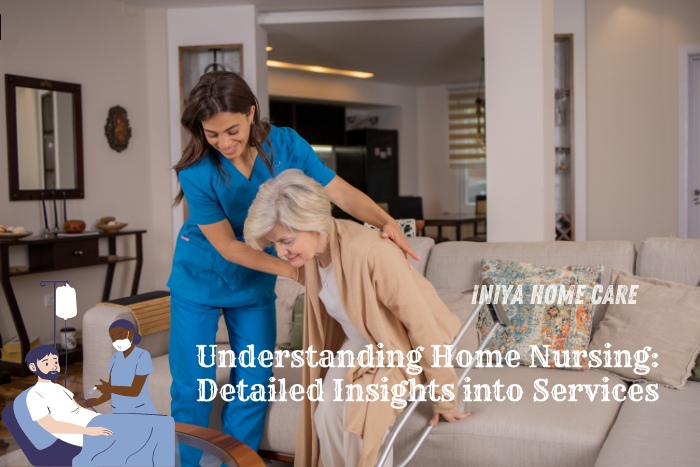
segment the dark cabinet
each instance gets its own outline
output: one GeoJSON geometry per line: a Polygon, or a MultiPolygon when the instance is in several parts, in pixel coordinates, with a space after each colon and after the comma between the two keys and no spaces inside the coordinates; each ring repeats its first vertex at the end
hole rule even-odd
{"type": "Polygon", "coordinates": [[[348,146],[335,148],[336,160],[336,173],[349,183],[365,193],[376,202],[387,202],[398,197],[399,190],[398,159],[398,130],[361,129],[349,131],[346,133],[348,146]]]}
{"type": "Polygon", "coordinates": [[[81,267],[99,264],[100,260],[98,250],[98,236],[94,236],[70,241],[65,241],[60,244],[52,243],[37,243],[28,245],[28,265],[31,270],[53,270],[63,268],[70,268],[81,267]]]}
{"type": "Polygon", "coordinates": [[[270,99],[270,117],[272,125],[294,128],[309,144],[324,145],[345,145],[345,107],[327,104],[319,104],[303,103],[272,99],[270,99]]]}

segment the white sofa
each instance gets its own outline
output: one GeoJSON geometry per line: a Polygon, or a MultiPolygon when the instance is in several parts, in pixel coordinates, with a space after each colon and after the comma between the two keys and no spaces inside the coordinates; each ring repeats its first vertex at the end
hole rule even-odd
{"type": "MultiPolygon", "coordinates": [[[[533,402],[533,380],[547,377],[551,384],[598,384],[607,376],[610,385],[623,382],[618,376],[603,370],[572,371],[521,366],[517,368],[483,368],[470,371],[471,384],[491,384],[498,380],[504,385],[518,384],[525,389],[525,396],[518,402],[465,402],[463,407],[473,415],[460,423],[441,423],[433,431],[410,465],[462,466],[622,466],[699,465],[694,443],[700,438],[700,383],[688,381],[682,390],[659,388],[660,399],[656,403],[604,402],[533,402]]],[[[419,237],[408,239],[423,259],[415,267],[432,282],[450,309],[464,321],[472,309],[470,288],[480,283],[479,270],[483,258],[495,258],[555,266],[603,264],[605,268],[602,283],[607,286],[615,269],[695,286],[700,279],[700,240],[655,238],[644,241],[638,255],[632,242],[622,241],[499,243],[447,242],[435,245],[430,238],[419,237]]],[[[126,309],[97,305],[86,313],[83,322],[83,346],[85,354],[83,381],[86,392],[101,377],[105,377],[107,364],[113,351],[106,333],[108,325],[118,318],[133,319],[126,309]]],[[[293,455],[301,402],[271,402],[261,450],[293,455]]],[[[168,332],[164,331],[145,337],[140,345],[152,354],[156,371],[149,381],[149,390],[160,413],[169,413],[170,402],[169,389],[171,379],[167,360],[168,332]]],[[[288,340],[292,305],[302,288],[292,281],[279,279],[277,284],[278,326],[278,343],[288,340]]],[[[398,439],[394,459],[403,458],[430,415],[430,404],[422,404],[398,439]]],[[[286,378],[287,386],[301,382],[300,369],[275,368],[276,378],[286,378]]],[[[477,346],[477,331],[471,328],[458,347],[474,351],[477,346]]],[[[216,398],[211,420],[211,427],[220,427],[221,400],[216,398]]],[[[605,313],[607,305],[598,305],[593,320],[593,330],[605,313]]],[[[219,369],[217,375],[220,385],[228,381],[227,370],[219,369]]],[[[225,333],[220,332],[216,340],[225,346],[225,333]]]]}

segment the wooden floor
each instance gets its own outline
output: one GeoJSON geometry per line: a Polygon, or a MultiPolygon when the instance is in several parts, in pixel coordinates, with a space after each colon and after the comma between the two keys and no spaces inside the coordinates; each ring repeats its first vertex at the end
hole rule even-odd
{"type": "MultiPolygon", "coordinates": [[[[0,413],[8,405],[24,390],[36,384],[37,380],[36,376],[32,375],[27,377],[21,378],[13,376],[10,382],[5,384],[0,384],[0,413]]],[[[65,386],[79,398],[82,398],[82,377],[83,367],[82,362],[72,363],[69,367],[69,372],[65,386]]],[[[4,424],[0,422],[0,439],[11,436],[4,424]]],[[[65,380],[65,376],[62,372],[56,382],[63,385],[65,380]]]]}

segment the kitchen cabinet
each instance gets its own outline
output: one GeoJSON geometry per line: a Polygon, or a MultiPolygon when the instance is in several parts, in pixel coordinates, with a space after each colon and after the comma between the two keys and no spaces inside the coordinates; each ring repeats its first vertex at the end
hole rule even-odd
{"type": "Polygon", "coordinates": [[[346,144],[345,135],[345,107],[329,104],[304,103],[274,99],[270,99],[270,120],[273,125],[294,128],[309,144],[338,146],[346,144]]]}

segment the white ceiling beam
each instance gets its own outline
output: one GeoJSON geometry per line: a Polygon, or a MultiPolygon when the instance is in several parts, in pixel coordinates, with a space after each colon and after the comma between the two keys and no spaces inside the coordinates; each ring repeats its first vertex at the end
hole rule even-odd
{"type": "Polygon", "coordinates": [[[258,15],[258,23],[262,25],[285,24],[323,23],[342,22],[405,20],[449,19],[472,18],[484,18],[484,7],[480,5],[471,6],[418,7],[410,8],[393,8],[359,9],[300,11],[272,12],[263,12],[258,15]]]}

